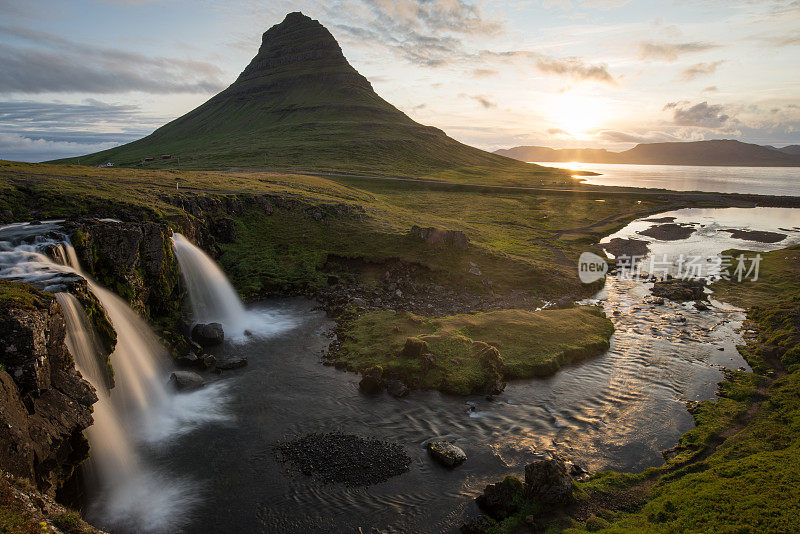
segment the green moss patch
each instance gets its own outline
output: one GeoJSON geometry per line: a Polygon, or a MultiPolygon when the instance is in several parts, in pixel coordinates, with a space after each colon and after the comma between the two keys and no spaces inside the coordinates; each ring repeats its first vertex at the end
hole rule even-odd
{"type": "Polygon", "coordinates": [[[361,372],[377,365],[382,367],[385,377],[399,379],[412,388],[435,389],[454,394],[482,393],[487,382],[492,380],[494,370],[490,348],[496,349],[502,361],[500,379],[526,378],[551,374],[563,365],[601,353],[608,348],[613,325],[597,307],[577,307],[571,309],[538,311],[506,310],[453,316],[433,319],[404,312],[383,311],[368,313],[344,324],[338,362],[350,370],[361,372]],[[435,361],[433,366],[405,348],[409,338],[417,338],[426,344],[425,352],[432,355],[435,361]]]}

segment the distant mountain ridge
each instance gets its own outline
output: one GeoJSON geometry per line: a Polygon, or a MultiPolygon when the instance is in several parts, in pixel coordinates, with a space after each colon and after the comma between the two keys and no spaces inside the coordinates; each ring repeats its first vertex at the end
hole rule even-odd
{"type": "Polygon", "coordinates": [[[376,173],[422,175],[466,167],[502,168],[530,174],[530,167],[504,157],[460,143],[436,128],[417,123],[375,93],[369,81],[350,65],[334,37],[323,25],[296,11],[265,32],[258,53],[230,86],[197,108],[163,126],[144,138],[121,146],[86,156],[58,160],[62,162],[94,165],[110,162],[117,166],[174,167],[179,162],[181,169],[222,169],[244,167],[263,167],[288,170],[376,173]]]}
{"type": "Polygon", "coordinates": [[[495,153],[523,161],[534,162],[570,162],[632,164],[681,165],[714,166],[775,166],[800,167],[800,145],[792,145],[782,148],[769,147],[732,140],[711,140],[707,141],[639,144],[630,150],[619,152],[613,152],[603,149],[555,149],[538,146],[522,146],[494,151],[495,153]]]}

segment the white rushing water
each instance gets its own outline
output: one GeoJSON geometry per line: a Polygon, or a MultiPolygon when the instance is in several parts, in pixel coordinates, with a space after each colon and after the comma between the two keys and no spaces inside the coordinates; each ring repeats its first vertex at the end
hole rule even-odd
{"type": "Polygon", "coordinates": [[[173,246],[189,296],[195,323],[221,323],[227,339],[240,342],[247,338],[246,332],[259,336],[269,335],[290,327],[286,322],[263,311],[246,309],[239,296],[224,273],[214,260],[180,233],[175,233],[172,237],[173,246]]]}
{"type": "Polygon", "coordinates": [[[82,271],[74,250],[60,231],[58,220],[40,225],[15,224],[0,228],[0,278],[30,283],[41,289],[55,292],[63,311],[67,328],[66,342],[80,372],[96,389],[99,401],[94,405],[93,424],[86,432],[92,452],[84,467],[90,499],[88,517],[99,526],[118,532],[175,532],[199,500],[201,492],[194,481],[168,475],[147,460],[148,449],[164,449],[180,435],[205,423],[226,421],[224,386],[217,384],[188,394],[176,394],[167,388],[169,357],[150,327],[120,298],[93,281],[82,271]],[[117,334],[117,344],[109,359],[114,369],[114,388],[108,389],[102,352],[92,325],[78,300],[66,291],[78,278],[86,278],[89,288],[105,309],[117,334]]]}

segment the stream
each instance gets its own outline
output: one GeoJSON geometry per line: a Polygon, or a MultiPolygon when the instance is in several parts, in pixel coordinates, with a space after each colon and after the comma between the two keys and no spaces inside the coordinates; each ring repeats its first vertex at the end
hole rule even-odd
{"type": "MultiPolygon", "coordinates": [[[[744,317],[742,311],[713,300],[708,312],[668,301],[663,305],[646,304],[649,283],[608,277],[605,288],[587,302],[601,304],[616,326],[608,353],[560,370],[550,378],[512,381],[503,393],[490,400],[482,396],[456,397],[417,390],[401,400],[384,394],[373,398],[359,393],[357,375],[321,365],[333,324],[313,301],[303,298],[270,300],[247,307],[247,315],[268,322],[252,336],[238,336],[209,351],[219,359],[247,356],[249,366],[220,375],[204,374],[208,384],[179,432],[171,425],[145,425],[132,430],[137,455],[152,473],[158,473],[158,495],[170,500],[170,484],[176,485],[175,502],[152,507],[146,522],[118,524],[110,507],[96,516],[100,525],[115,525],[114,532],[360,532],[456,532],[461,521],[479,513],[472,499],[487,485],[509,474],[520,475],[534,451],[555,451],[593,471],[604,469],[635,471],[663,463],[661,451],[673,447],[680,436],[694,425],[685,402],[713,398],[724,368],[748,368],[735,347],[742,340],[737,331],[744,317]],[[351,432],[403,444],[413,461],[409,472],[372,486],[351,488],[335,484],[323,485],[281,463],[274,449],[275,443],[315,432],[351,432]],[[468,454],[468,461],[454,470],[444,469],[430,459],[422,443],[436,436],[449,436],[468,454]],[[199,417],[207,410],[213,417],[199,417]]],[[[639,220],[605,239],[634,236],[648,241],[651,249],[672,258],[700,249],[712,255],[732,246],[765,251],[800,243],[800,212],[791,209],[761,208],[737,213],[726,210],[680,210],[657,217],[674,216],[676,221],[695,225],[696,231],[687,239],[666,242],[640,236],[638,232],[656,223],[639,220]],[[735,239],[724,229],[779,230],[787,236],[780,243],[766,244],[735,239]]],[[[6,241],[0,254],[0,277],[10,277],[1,257],[20,248],[6,241]]],[[[134,492],[146,493],[152,488],[153,479],[144,478],[134,492]]],[[[193,393],[173,395],[178,403],[192,404],[193,393]]]]}

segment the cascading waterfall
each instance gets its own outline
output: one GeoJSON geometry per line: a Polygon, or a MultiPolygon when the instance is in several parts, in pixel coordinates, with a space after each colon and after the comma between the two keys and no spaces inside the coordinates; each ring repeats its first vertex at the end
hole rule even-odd
{"type": "Polygon", "coordinates": [[[74,250],[59,232],[58,221],[39,225],[16,224],[0,228],[0,278],[31,283],[40,289],[55,292],[62,309],[67,327],[66,342],[80,372],[97,389],[98,401],[94,406],[93,425],[86,430],[92,453],[85,465],[91,501],[88,512],[89,518],[100,526],[122,532],[173,532],[198,498],[198,492],[189,481],[164,475],[145,461],[140,453],[145,445],[162,447],[177,436],[204,423],[226,420],[221,401],[222,385],[215,385],[187,394],[172,394],[167,389],[166,352],[148,326],[123,300],[98,284],[82,272],[74,250]],[[116,348],[109,358],[115,370],[115,387],[109,391],[104,381],[102,356],[93,327],[78,300],[66,291],[76,277],[86,278],[90,289],[104,307],[117,333],[116,348]],[[45,250],[57,261],[45,255],[45,250]]]}
{"type": "Polygon", "coordinates": [[[92,453],[85,465],[85,473],[95,484],[121,476],[129,477],[138,470],[139,461],[111,402],[109,392],[104,386],[104,374],[102,365],[98,358],[100,352],[92,334],[92,327],[82,307],[75,297],[69,293],[59,292],[56,296],[64,315],[67,333],[66,344],[75,361],[76,368],[96,389],[98,400],[93,407],[93,424],[86,431],[91,447],[92,453]]]}
{"type": "Polygon", "coordinates": [[[226,337],[234,341],[241,341],[247,331],[255,335],[267,335],[292,326],[284,320],[256,310],[247,310],[230,282],[218,265],[204,252],[179,233],[175,233],[172,237],[173,248],[181,270],[182,275],[187,287],[195,324],[216,322],[222,324],[226,337]]]}

